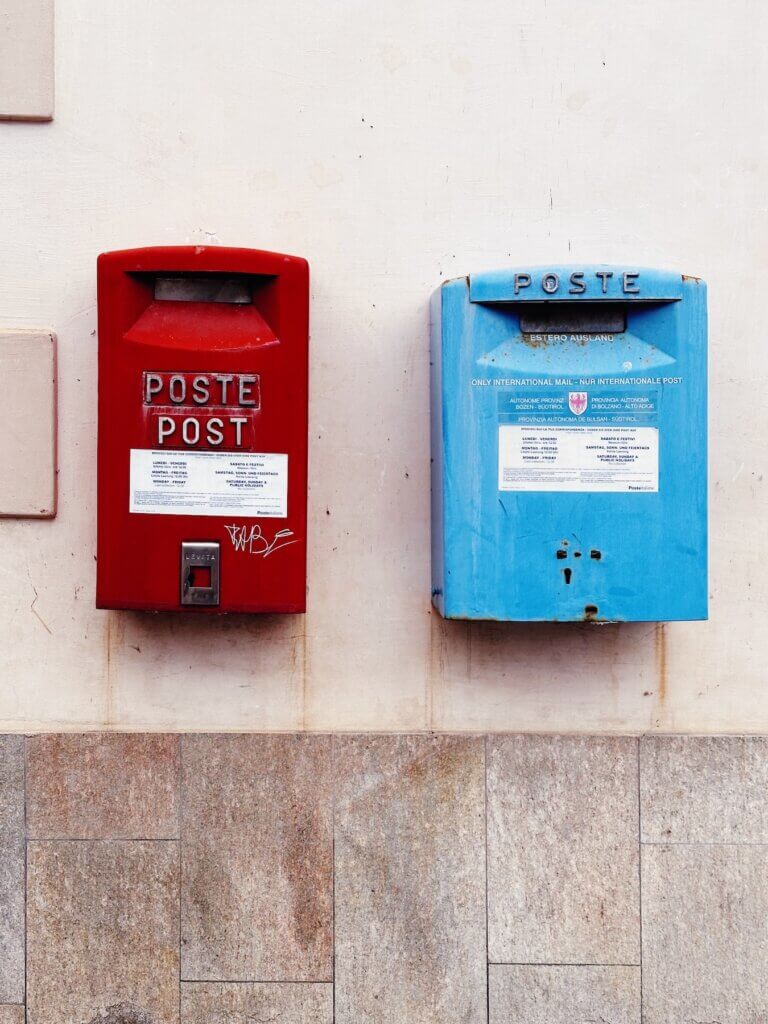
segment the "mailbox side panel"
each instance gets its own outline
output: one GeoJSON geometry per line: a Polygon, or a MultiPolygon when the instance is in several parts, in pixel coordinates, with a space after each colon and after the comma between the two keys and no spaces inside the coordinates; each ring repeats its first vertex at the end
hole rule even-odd
{"type": "Polygon", "coordinates": [[[477,376],[475,349],[477,342],[475,331],[476,307],[469,302],[469,279],[461,278],[444,283],[441,289],[441,426],[442,474],[444,584],[443,615],[452,618],[495,618],[499,602],[489,575],[504,553],[499,549],[506,541],[495,533],[499,527],[490,501],[489,478],[491,457],[484,436],[487,426],[483,421],[487,414],[485,397],[473,383],[477,376]]]}
{"type": "Polygon", "coordinates": [[[439,289],[433,293],[430,303],[430,364],[431,458],[430,474],[431,480],[431,544],[432,600],[439,613],[444,614],[445,561],[444,556],[444,453],[442,375],[442,308],[443,290],[439,289]]]}

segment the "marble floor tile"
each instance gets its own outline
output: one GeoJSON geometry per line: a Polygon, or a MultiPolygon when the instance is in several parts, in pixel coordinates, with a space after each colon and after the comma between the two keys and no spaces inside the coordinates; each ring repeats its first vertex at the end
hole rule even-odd
{"type": "Polygon", "coordinates": [[[272,1024],[333,1024],[333,985],[324,983],[216,983],[210,982],[194,983],[184,982],[181,991],[181,1024],[272,1024]]]}
{"type": "Polygon", "coordinates": [[[0,736],[0,1003],[22,1003],[24,998],[25,901],[24,790],[24,737],[0,736]]]}
{"type": "Polygon", "coordinates": [[[599,964],[639,964],[639,913],[637,743],[633,738],[516,735],[488,737],[488,885],[489,955],[492,963],[599,964]]]}
{"type": "Polygon", "coordinates": [[[642,849],[643,933],[643,1024],[689,1024],[693,1021],[726,1024],[764,1024],[768,1016],[768,847],[753,845],[644,845],[642,849]]]}
{"type": "Polygon", "coordinates": [[[333,902],[332,774],[330,737],[300,735],[218,736],[185,736],[182,742],[183,816],[182,870],[182,973],[185,980],[244,981],[328,981],[332,980],[333,902]]]}
{"type": "Polygon", "coordinates": [[[335,739],[338,785],[335,822],[336,884],[336,1024],[359,1024],[362,1020],[382,1024],[483,1024],[486,1019],[486,954],[484,816],[484,740],[470,737],[384,736],[348,736],[335,739]]]}
{"type": "Polygon", "coordinates": [[[646,736],[640,740],[641,816],[643,841],[668,843],[683,842],[768,842],[768,736],[646,736]]]}
{"type": "Polygon", "coordinates": [[[0,735],[0,831],[22,835],[24,827],[24,737],[0,735]]]}
{"type": "Polygon", "coordinates": [[[0,1024],[25,1024],[25,1009],[23,1005],[8,1004],[0,1005],[0,1024]]]}
{"type": "Polygon", "coordinates": [[[641,994],[641,967],[608,966],[493,965],[489,966],[489,1024],[586,1024],[640,1024],[641,994]]]}
{"type": "Polygon", "coordinates": [[[100,1024],[104,1022],[135,1024],[179,1024],[179,854],[177,842],[37,842],[28,844],[28,897],[27,998],[28,1024],[100,1024]],[[115,1007],[129,1006],[136,1019],[117,1015],[115,1007]]]}
{"type": "Polygon", "coordinates": [[[160,734],[93,734],[41,735],[28,738],[26,774],[28,831],[31,839],[173,839],[179,835],[179,737],[160,734]]]}

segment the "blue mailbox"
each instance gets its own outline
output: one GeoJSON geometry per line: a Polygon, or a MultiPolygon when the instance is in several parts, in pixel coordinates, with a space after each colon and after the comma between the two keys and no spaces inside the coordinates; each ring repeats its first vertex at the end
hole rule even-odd
{"type": "Polygon", "coordinates": [[[706,286],[701,280],[660,270],[586,265],[492,271],[448,281],[434,294],[432,304],[432,584],[434,605],[447,618],[528,621],[659,621],[707,618],[707,345],[706,286]]]}

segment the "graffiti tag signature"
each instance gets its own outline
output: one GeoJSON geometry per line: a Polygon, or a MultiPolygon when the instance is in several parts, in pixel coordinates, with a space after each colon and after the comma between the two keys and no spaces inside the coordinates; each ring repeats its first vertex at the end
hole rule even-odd
{"type": "Polygon", "coordinates": [[[248,525],[244,524],[226,524],[225,527],[230,537],[235,551],[266,557],[278,550],[297,542],[298,538],[291,540],[286,539],[293,536],[293,531],[286,529],[278,530],[271,542],[264,534],[259,524],[248,525]]]}

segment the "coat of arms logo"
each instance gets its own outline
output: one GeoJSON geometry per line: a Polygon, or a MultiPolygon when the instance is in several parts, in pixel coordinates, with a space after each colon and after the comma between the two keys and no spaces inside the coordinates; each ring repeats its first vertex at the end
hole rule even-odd
{"type": "Polygon", "coordinates": [[[568,397],[568,403],[570,411],[575,415],[581,415],[586,411],[588,403],[588,394],[585,392],[569,392],[568,397]]]}

